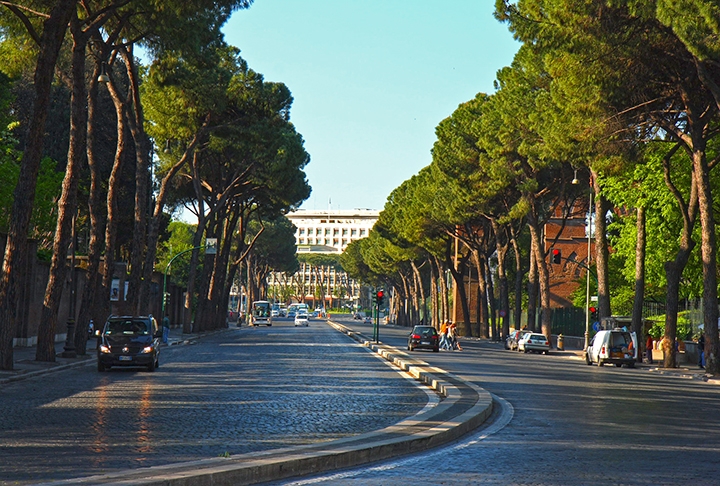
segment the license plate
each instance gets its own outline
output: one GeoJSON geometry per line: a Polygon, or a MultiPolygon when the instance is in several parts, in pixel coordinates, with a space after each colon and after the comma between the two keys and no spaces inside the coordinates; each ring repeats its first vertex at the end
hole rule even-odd
{"type": "Polygon", "coordinates": [[[132,356],[119,356],[119,360],[122,361],[132,361],[132,356]]]}
{"type": "Polygon", "coordinates": [[[428,341],[421,341],[421,344],[428,345],[431,343],[428,341]]]}

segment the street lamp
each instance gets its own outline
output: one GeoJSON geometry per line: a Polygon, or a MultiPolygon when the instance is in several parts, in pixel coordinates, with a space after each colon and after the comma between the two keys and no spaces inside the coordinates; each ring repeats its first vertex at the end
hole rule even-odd
{"type": "MultiPolygon", "coordinates": [[[[592,220],[593,210],[593,200],[592,177],[591,175],[590,184],[589,202],[588,213],[587,238],[587,253],[588,263],[586,273],[586,301],[585,312],[586,310],[584,341],[584,349],[587,349],[589,342],[589,332],[590,314],[589,310],[590,304],[590,273],[591,251],[592,220]]],[[[579,182],[577,178],[577,170],[575,170],[575,176],[571,184],[577,185],[579,182]]]]}

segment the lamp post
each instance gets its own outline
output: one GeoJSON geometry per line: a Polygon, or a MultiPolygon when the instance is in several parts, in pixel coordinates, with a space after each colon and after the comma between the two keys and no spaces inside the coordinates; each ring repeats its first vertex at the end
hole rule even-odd
{"type": "Polygon", "coordinates": [[[164,318],[167,297],[166,294],[168,272],[173,262],[182,255],[188,252],[205,248],[205,253],[209,255],[215,255],[217,252],[217,238],[206,238],[206,244],[188,249],[180,252],[171,258],[166,267],[163,280],[163,296],[161,308],[161,314],[164,318]]]}
{"type": "MultiPolygon", "coordinates": [[[[589,342],[589,336],[590,314],[589,310],[590,296],[590,273],[591,251],[592,222],[593,210],[593,199],[592,176],[590,177],[590,186],[587,231],[587,255],[588,263],[586,271],[586,298],[585,315],[584,349],[587,349],[589,342]]],[[[577,185],[579,182],[577,178],[577,170],[575,170],[575,176],[571,184],[577,185]]]]}

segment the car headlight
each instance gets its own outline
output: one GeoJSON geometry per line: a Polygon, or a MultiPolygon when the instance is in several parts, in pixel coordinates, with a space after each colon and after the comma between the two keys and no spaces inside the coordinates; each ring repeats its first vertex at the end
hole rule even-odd
{"type": "Polygon", "coordinates": [[[141,352],[141,354],[145,354],[150,353],[153,351],[153,346],[151,345],[144,347],[141,352]]]}
{"type": "Polygon", "coordinates": [[[111,353],[109,346],[102,344],[98,348],[101,353],[107,354],[111,353]]]}

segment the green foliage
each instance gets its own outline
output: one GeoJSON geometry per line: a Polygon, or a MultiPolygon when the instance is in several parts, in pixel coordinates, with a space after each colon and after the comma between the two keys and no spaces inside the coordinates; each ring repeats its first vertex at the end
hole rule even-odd
{"type": "MultiPolygon", "coordinates": [[[[678,312],[677,321],[677,328],[676,335],[678,340],[687,340],[692,338],[693,329],[692,327],[692,323],[687,312],[678,312]]],[[[665,332],[665,315],[660,315],[658,316],[654,316],[650,319],[653,324],[648,333],[655,339],[659,339],[663,337],[665,332]]]]}
{"type": "MultiPolygon", "coordinates": [[[[196,226],[184,222],[174,221],[168,225],[169,238],[159,244],[157,255],[158,264],[156,268],[164,273],[170,260],[180,253],[193,248],[193,241],[196,229],[196,226]]],[[[189,274],[190,251],[186,259],[180,258],[174,262],[168,275],[171,281],[179,285],[187,285],[189,274]]]]}

